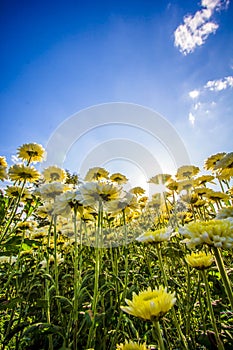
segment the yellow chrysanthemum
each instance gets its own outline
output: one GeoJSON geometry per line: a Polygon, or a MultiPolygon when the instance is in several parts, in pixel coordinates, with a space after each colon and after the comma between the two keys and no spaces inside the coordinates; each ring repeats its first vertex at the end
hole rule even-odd
{"type": "Polygon", "coordinates": [[[24,144],[18,148],[18,154],[17,152],[18,158],[28,161],[33,162],[41,162],[43,159],[45,154],[45,150],[44,149],[40,144],[34,143],[27,143],[29,144],[24,144]]]}
{"type": "Polygon", "coordinates": [[[158,185],[162,184],[166,184],[171,178],[171,175],[169,174],[158,174],[154,176],[147,182],[156,184],[158,185]]]}
{"type": "Polygon", "coordinates": [[[7,165],[6,158],[2,156],[0,156],[0,167],[5,168],[7,168],[7,165]]]}
{"type": "Polygon", "coordinates": [[[34,182],[40,179],[40,173],[32,166],[27,166],[23,164],[16,164],[12,166],[11,166],[9,170],[9,176],[12,181],[21,181],[25,180],[29,182],[34,182]]]}
{"type": "Polygon", "coordinates": [[[183,242],[187,244],[188,247],[192,249],[199,245],[208,244],[206,245],[212,246],[229,249],[233,247],[233,225],[230,220],[224,219],[226,220],[213,220],[206,222],[192,222],[183,227],[180,228],[179,232],[186,238],[183,242]]]}
{"type": "Polygon", "coordinates": [[[64,182],[66,179],[66,173],[63,169],[56,166],[50,166],[46,168],[45,168],[42,173],[44,178],[46,182],[64,182]]]}
{"type": "Polygon", "coordinates": [[[164,316],[172,307],[176,303],[175,293],[168,293],[166,288],[161,287],[160,285],[159,289],[152,290],[149,286],[147,290],[141,292],[137,295],[138,294],[133,293],[132,301],[127,299],[125,300],[128,306],[121,306],[121,309],[125,312],[134,316],[141,318],[145,320],[152,320],[150,321],[158,320],[164,316]]]}
{"type": "Polygon", "coordinates": [[[185,259],[188,264],[194,268],[199,270],[203,270],[209,268],[212,264],[214,260],[213,256],[209,253],[207,254],[204,252],[199,252],[195,253],[193,251],[190,255],[186,255],[185,259]]]}
{"type": "Polygon", "coordinates": [[[159,243],[164,241],[168,241],[170,238],[172,233],[172,229],[164,228],[160,228],[162,229],[154,230],[149,230],[144,233],[135,239],[138,240],[136,241],[147,243],[159,243]]]}
{"type": "Polygon", "coordinates": [[[21,193],[21,199],[27,199],[32,197],[29,191],[27,190],[29,189],[24,188],[22,192],[22,188],[19,186],[8,186],[5,191],[7,195],[7,196],[12,197],[18,197],[21,193]]]}
{"type": "Polygon", "coordinates": [[[94,167],[90,169],[89,170],[85,177],[85,181],[97,181],[101,179],[108,179],[109,172],[105,169],[100,167],[94,167]]]}
{"type": "Polygon", "coordinates": [[[122,344],[117,344],[116,350],[147,350],[146,344],[145,343],[143,344],[139,344],[131,341],[129,342],[125,342],[125,344],[121,343],[122,344]]]}
{"type": "Polygon", "coordinates": [[[100,202],[102,203],[117,199],[119,199],[122,195],[122,188],[111,183],[99,182],[87,182],[80,186],[80,195],[77,195],[77,200],[81,203],[88,206],[92,206],[95,205],[100,202]]]}
{"type": "Polygon", "coordinates": [[[182,180],[178,182],[177,181],[178,186],[178,190],[179,192],[185,190],[187,191],[193,188],[194,184],[194,182],[195,181],[191,180],[187,179],[189,180],[182,180]]]}
{"type": "Polygon", "coordinates": [[[215,202],[215,201],[224,200],[229,200],[230,198],[228,194],[218,191],[214,191],[210,189],[209,189],[205,196],[208,199],[215,202]]]}
{"type": "Polygon", "coordinates": [[[227,207],[220,209],[222,210],[219,210],[217,214],[216,219],[224,219],[231,218],[233,221],[233,206],[229,206],[231,207],[227,207]]]}
{"type": "Polygon", "coordinates": [[[119,184],[123,184],[127,183],[128,180],[126,176],[120,173],[115,173],[110,176],[110,180],[119,184]]]}
{"type": "Polygon", "coordinates": [[[53,199],[57,196],[66,191],[70,189],[71,188],[67,185],[62,184],[64,183],[58,182],[51,182],[53,183],[48,183],[41,185],[38,191],[40,195],[43,199],[53,199]]]}
{"type": "Polygon", "coordinates": [[[136,196],[128,192],[129,193],[126,193],[124,197],[115,200],[109,201],[111,202],[106,203],[106,210],[111,213],[116,213],[126,209],[127,208],[133,211],[139,209],[139,205],[136,196]]]}
{"type": "Polygon", "coordinates": [[[229,152],[231,153],[227,153],[226,155],[216,162],[214,169],[214,170],[225,169],[232,169],[233,167],[233,152],[229,152]]]}
{"type": "Polygon", "coordinates": [[[142,187],[138,186],[139,187],[135,187],[130,189],[130,193],[137,195],[135,196],[140,196],[144,194],[145,192],[145,191],[142,187]]]}
{"type": "Polygon", "coordinates": [[[226,153],[224,152],[220,153],[218,153],[207,158],[204,163],[204,168],[207,170],[214,170],[216,163],[224,157],[226,153]]]}
{"type": "Polygon", "coordinates": [[[0,180],[2,180],[7,179],[7,174],[6,169],[7,168],[0,166],[0,180]]]}
{"type": "Polygon", "coordinates": [[[204,175],[200,176],[194,180],[194,185],[197,186],[205,185],[208,182],[214,184],[213,180],[214,180],[215,177],[212,175],[204,175]]]}
{"type": "Polygon", "coordinates": [[[186,165],[179,167],[176,174],[176,178],[179,180],[189,179],[193,177],[194,176],[199,173],[200,169],[197,167],[193,165],[186,165]]]}

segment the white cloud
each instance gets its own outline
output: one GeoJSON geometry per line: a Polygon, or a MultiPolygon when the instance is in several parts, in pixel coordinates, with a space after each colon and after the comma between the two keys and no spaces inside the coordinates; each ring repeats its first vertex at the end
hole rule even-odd
{"type": "Polygon", "coordinates": [[[200,91],[198,90],[193,90],[189,92],[189,97],[193,99],[197,98],[200,94],[200,91]]]}
{"type": "Polygon", "coordinates": [[[189,116],[189,120],[192,126],[194,126],[195,121],[195,117],[190,111],[189,116]]]}
{"type": "Polygon", "coordinates": [[[228,76],[222,79],[208,81],[204,87],[204,88],[209,90],[212,91],[221,91],[227,89],[229,87],[233,88],[233,76],[228,76]]]}
{"type": "Polygon", "coordinates": [[[201,5],[203,8],[195,13],[194,15],[189,15],[184,17],[184,23],[178,26],[174,33],[175,41],[175,46],[178,47],[181,52],[186,55],[194,51],[197,46],[203,45],[208,37],[211,33],[215,33],[218,28],[218,24],[214,23],[210,19],[216,10],[220,10],[227,7],[230,1],[226,0],[202,0],[201,5]]]}

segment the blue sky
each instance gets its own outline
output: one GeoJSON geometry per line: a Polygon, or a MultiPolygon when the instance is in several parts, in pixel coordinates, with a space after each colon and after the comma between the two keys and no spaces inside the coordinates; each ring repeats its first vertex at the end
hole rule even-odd
{"type": "MultiPolygon", "coordinates": [[[[1,54],[0,109],[1,136],[0,143],[1,154],[6,156],[9,161],[17,147],[26,142],[39,142],[45,147],[51,135],[62,122],[79,111],[94,105],[112,102],[124,102],[138,104],[154,110],[164,117],[176,130],[183,141],[193,164],[201,165],[208,155],[223,151],[232,151],[233,111],[233,2],[225,0],[177,1],[122,0],[116,1],[51,1],[1,0],[0,5],[0,48],[1,54]]],[[[84,143],[78,145],[76,163],[80,158],[80,152],[85,155],[95,142],[100,143],[115,137],[119,130],[113,129],[106,132],[96,130],[88,135],[84,143]]],[[[141,136],[134,132],[130,135],[136,143],[141,140],[141,136]]],[[[78,165],[72,166],[71,161],[66,164],[75,171],[78,165]]],[[[153,154],[156,150],[151,143],[150,150],[153,154]]]]}

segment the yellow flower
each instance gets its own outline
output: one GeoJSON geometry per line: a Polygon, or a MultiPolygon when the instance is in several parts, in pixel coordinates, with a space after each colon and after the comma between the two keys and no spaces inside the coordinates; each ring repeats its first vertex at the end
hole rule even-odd
{"type": "Polygon", "coordinates": [[[166,184],[171,178],[171,175],[169,174],[158,174],[154,176],[147,182],[156,184],[158,185],[162,184],[166,184]]]}
{"type": "Polygon", "coordinates": [[[25,200],[32,197],[29,191],[25,188],[24,188],[22,193],[22,188],[19,186],[8,186],[6,190],[5,191],[7,195],[7,196],[12,197],[18,197],[20,194],[21,192],[21,199],[25,199],[25,200]]]}
{"type": "Polygon", "coordinates": [[[7,178],[6,168],[1,166],[0,167],[0,180],[8,179],[7,178]]]}
{"type": "Polygon", "coordinates": [[[32,166],[27,166],[23,164],[16,164],[12,166],[11,166],[9,170],[9,176],[12,181],[21,181],[25,180],[30,182],[34,182],[40,179],[40,173],[32,166]]]}
{"type": "Polygon", "coordinates": [[[117,213],[127,208],[133,211],[139,209],[139,205],[137,201],[137,199],[132,193],[128,192],[129,193],[126,193],[124,197],[115,200],[109,201],[111,202],[106,203],[106,210],[109,212],[113,213],[117,213]]]}
{"type": "Polygon", "coordinates": [[[187,190],[187,191],[191,189],[194,185],[194,181],[189,179],[187,180],[183,180],[178,182],[178,190],[179,192],[183,190],[187,190]]]}
{"type": "Polygon", "coordinates": [[[212,175],[204,175],[200,176],[194,180],[195,187],[196,185],[199,186],[204,185],[208,182],[214,184],[213,179],[216,178],[212,175]]]}
{"type": "Polygon", "coordinates": [[[228,200],[230,199],[228,194],[218,191],[214,191],[210,189],[209,189],[205,196],[208,199],[212,201],[228,200]]]}
{"type": "Polygon", "coordinates": [[[203,270],[209,268],[212,264],[214,260],[213,256],[209,253],[207,254],[204,252],[200,252],[194,253],[193,251],[190,255],[186,255],[185,259],[188,264],[194,268],[198,269],[199,270],[203,270]]]}
{"type": "Polygon", "coordinates": [[[36,143],[27,143],[29,144],[24,144],[18,148],[18,154],[17,152],[18,158],[31,162],[41,162],[43,159],[45,152],[44,148],[40,145],[36,143]]]}
{"type": "Polygon", "coordinates": [[[216,219],[223,219],[232,218],[233,221],[233,208],[231,205],[230,207],[226,207],[221,209],[222,210],[219,210],[217,214],[216,219]]]}
{"type": "Polygon", "coordinates": [[[53,199],[65,191],[69,189],[69,186],[64,184],[60,182],[51,182],[53,183],[49,183],[41,185],[38,191],[42,198],[45,199],[53,199]]]}
{"type": "Polygon", "coordinates": [[[199,245],[208,244],[206,245],[213,246],[228,249],[233,247],[233,225],[230,220],[224,219],[226,220],[213,220],[206,222],[192,222],[183,227],[179,228],[179,232],[186,238],[183,242],[187,244],[190,249],[194,248],[199,245]]]}
{"type": "Polygon", "coordinates": [[[140,196],[144,194],[145,192],[146,191],[142,188],[138,186],[139,187],[135,187],[130,189],[130,193],[134,194],[138,196],[140,196]]]}
{"type": "Polygon", "coordinates": [[[128,306],[121,306],[122,310],[127,313],[146,320],[152,320],[150,321],[158,320],[164,316],[172,307],[176,303],[175,293],[168,293],[166,288],[161,287],[160,285],[159,289],[152,290],[149,286],[147,290],[141,292],[137,295],[138,294],[133,293],[133,297],[132,301],[125,299],[128,306]]]}
{"type": "Polygon", "coordinates": [[[101,179],[108,179],[109,172],[105,169],[100,167],[96,167],[89,169],[85,177],[85,181],[97,181],[101,179]]]}
{"type": "Polygon", "coordinates": [[[187,179],[189,179],[194,176],[198,173],[199,173],[200,169],[198,167],[191,165],[185,165],[180,167],[179,167],[177,171],[176,178],[180,180],[187,179]]]}
{"type": "Polygon", "coordinates": [[[57,214],[67,216],[70,214],[72,208],[76,207],[82,207],[82,204],[77,201],[77,192],[75,191],[67,191],[63,193],[56,197],[54,204],[54,214],[57,214]]]}
{"type": "Polygon", "coordinates": [[[2,156],[0,156],[0,169],[2,167],[3,168],[7,168],[7,165],[6,158],[2,156]]]}
{"type": "Polygon", "coordinates": [[[214,170],[214,168],[217,162],[222,159],[225,155],[227,153],[223,152],[222,153],[218,153],[214,155],[211,156],[205,160],[204,167],[206,170],[214,170]]]}
{"type": "Polygon", "coordinates": [[[80,186],[80,195],[77,195],[77,200],[84,205],[92,206],[95,205],[100,202],[102,203],[117,199],[118,199],[122,196],[121,187],[115,185],[111,183],[99,182],[87,182],[80,186]]]}
{"type": "Polygon", "coordinates": [[[56,166],[50,166],[46,168],[45,168],[42,173],[46,182],[64,182],[66,179],[66,174],[65,170],[56,166]]]}
{"type": "Polygon", "coordinates": [[[127,183],[128,180],[125,175],[123,175],[120,173],[115,173],[110,176],[110,180],[119,184],[122,184],[127,183]]]}
{"type": "Polygon", "coordinates": [[[137,241],[147,243],[159,243],[164,241],[168,241],[170,238],[172,233],[172,229],[170,228],[160,228],[162,229],[154,230],[149,230],[147,231],[143,234],[136,238],[137,241]]]}
{"type": "Polygon", "coordinates": [[[226,155],[216,162],[214,169],[214,170],[225,169],[232,169],[233,167],[233,152],[229,152],[231,153],[227,153],[226,155]]]}
{"type": "Polygon", "coordinates": [[[145,343],[140,345],[140,344],[130,341],[131,342],[125,342],[125,344],[121,343],[122,344],[117,344],[116,350],[147,350],[146,344],[145,343]]]}

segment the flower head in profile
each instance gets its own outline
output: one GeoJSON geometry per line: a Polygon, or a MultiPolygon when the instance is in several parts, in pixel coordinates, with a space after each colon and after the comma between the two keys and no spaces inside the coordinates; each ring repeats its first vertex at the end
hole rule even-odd
{"type": "Polygon", "coordinates": [[[64,184],[60,182],[51,182],[53,183],[48,183],[41,185],[38,191],[40,195],[43,199],[55,199],[55,197],[59,195],[65,191],[69,189],[69,186],[64,184]]]}
{"type": "Polygon", "coordinates": [[[86,175],[84,180],[87,181],[97,181],[103,179],[108,179],[109,173],[106,169],[99,167],[94,167],[90,169],[89,169],[86,175]]]}
{"type": "Polygon", "coordinates": [[[40,144],[34,143],[27,143],[29,144],[24,144],[18,148],[18,150],[17,156],[21,159],[30,162],[41,162],[43,159],[45,154],[45,150],[44,149],[40,144]]]}
{"type": "Polygon", "coordinates": [[[200,169],[197,167],[193,165],[186,165],[179,167],[176,174],[176,178],[179,180],[183,180],[192,178],[194,176],[199,173],[200,169]]]}
{"type": "Polygon", "coordinates": [[[141,196],[145,194],[145,191],[142,187],[138,186],[136,187],[134,187],[130,189],[130,193],[131,193],[137,196],[141,196]]]}
{"type": "Polygon", "coordinates": [[[64,182],[66,179],[66,173],[63,169],[56,166],[50,166],[46,168],[45,168],[42,173],[44,178],[46,182],[64,182]]]}
{"type": "Polygon", "coordinates": [[[112,200],[119,199],[122,195],[122,188],[112,183],[100,182],[87,182],[80,186],[80,193],[81,194],[77,195],[77,200],[84,205],[91,206],[95,205],[94,206],[98,203],[104,203],[112,200]]]}
{"type": "Polygon", "coordinates": [[[121,343],[122,344],[117,344],[116,350],[147,350],[146,344],[145,343],[143,344],[139,344],[131,341],[129,342],[125,342],[125,344],[121,343]]]}
{"type": "Polygon", "coordinates": [[[7,165],[6,158],[2,156],[0,156],[0,169],[2,167],[3,168],[7,168],[7,165]]]}
{"type": "Polygon", "coordinates": [[[120,184],[124,184],[127,183],[128,180],[125,175],[124,175],[120,173],[115,173],[110,176],[110,180],[119,184],[120,186],[120,184]]]}
{"type": "Polygon", "coordinates": [[[225,207],[218,211],[216,218],[217,219],[229,219],[233,220],[233,206],[228,206],[230,207],[225,207]]]}
{"type": "Polygon", "coordinates": [[[55,198],[54,207],[54,214],[58,214],[62,215],[67,216],[70,214],[72,208],[76,207],[82,207],[82,204],[78,202],[77,197],[77,192],[75,191],[70,191],[72,190],[68,191],[67,191],[61,194],[55,198]]]}
{"type": "Polygon", "coordinates": [[[165,184],[169,181],[171,180],[171,175],[169,174],[158,174],[154,176],[147,182],[156,184],[158,185],[165,184]]]}
{"type": "Polygon", "coordinates": [[[139,205],[136,196],[129,192],[127,192],[124,196],[120,197],[117,199],[107,202],[105,207],[108,212],[114,213],[114,214],[122,211],[123,210],[129,209],[129,211],[134,211],[139,209],[139,205]]]}
{"type": "Polygon", "coordinates": [[[169,240],[173,231],[172,228],[160,228],[162,229],[153,230],[149,230],[144,233],[135,239],[138,240],[136,241],[147,243],[158,243],[169,240]]]}
{"type": "Polygon", "coordinates": [[[218,153],[211,156],[206,159],[204,163],[204,168],[207,170],[214,170],[215,168],[216,163],[222,159],[225,155],[226,153],[224,152],[220,152],[222,153],[218,153]]]}
{"type": "Polygon", "coordinates": [[[2,166],[0,166],[0,180],[2,180],[7,179],[7,175],[6,168],[2,166]]]}
{"type": "Polygon", "coordinates": [[[213,254],[202,252],[201,251],[196,253],[192,252],[190,255],[186,255],[185,259],[188,264],[192,267],[196,269],[201,270],[208,269],[212,264],[214,260],[214,259],[212,255],[213,254]]]}
{"type": "Polygon", "coordinates": [[[168,293],[166,289],[161,286],[157,289],[152,290],[149,286],[148,289],[143,291],[138,294],[133,293],[132,301],[127,299],[125,300],[128,306],[121,306],[122,310],[127,313],[145,320],[156,321],[163,317],[173,306],[176,302],[175,293],[168,293]]]}
{"type": "Polygon", "coordinates": [[[9,176],[12,181],[22,181],[35,182],[40,179],[40,174],[33,166],[29,166],[22,164],[14,164],[16,165],[12,165],[9,169],[9,176]]]}
{"type": "Polygon", "coordinates": [[[208,244],[206,245],[227,249],[233,248],[233,225],[230,221],[226,219],[222,220],[215,220],[217,219],[206,222],[191,222],[183,227],[180,228],[179,231],[186,239],[182,242],[187,244],[188,248],[192,249],[199,245],[208,244]]]}

